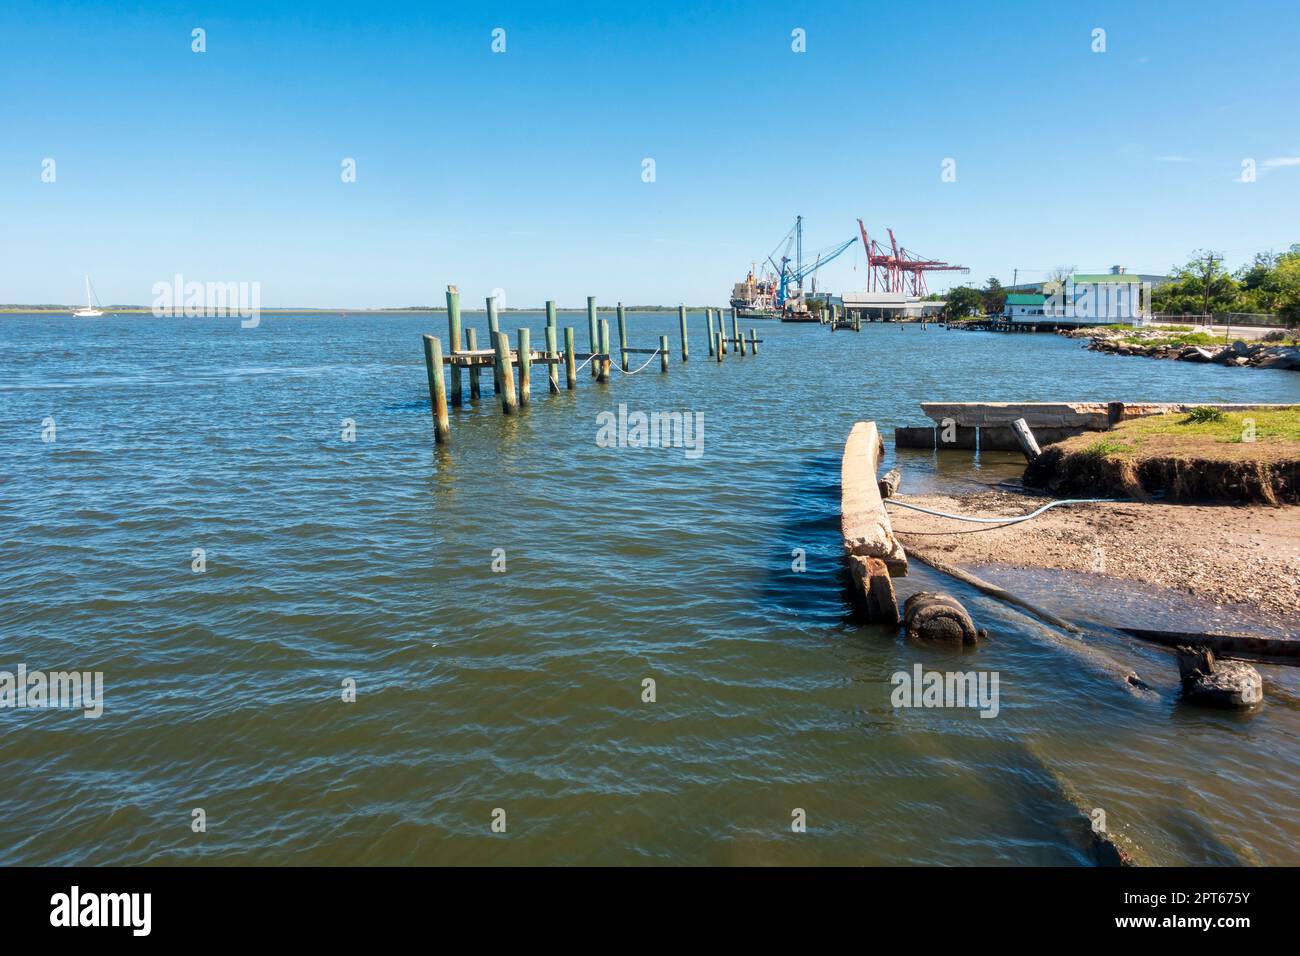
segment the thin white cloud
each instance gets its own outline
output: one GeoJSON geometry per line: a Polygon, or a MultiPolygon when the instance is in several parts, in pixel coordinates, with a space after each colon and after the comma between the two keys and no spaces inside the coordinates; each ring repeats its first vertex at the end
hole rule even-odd
{"type": "Polygon", "coordinates": [[[1162,162],[1187,162],[1191,161],[1187,157],[1179,155],[1168,155],[1157,157],[1157,159],[1162,162]]]}
{"type": "Polygon", "coordinates": [[[1291,166],[1300,166],[1300,156],[1294,157],[1276,157],[1267,159],[1263,161],[1262,166],[1270,168],[1286,167],[1291,166]]]}

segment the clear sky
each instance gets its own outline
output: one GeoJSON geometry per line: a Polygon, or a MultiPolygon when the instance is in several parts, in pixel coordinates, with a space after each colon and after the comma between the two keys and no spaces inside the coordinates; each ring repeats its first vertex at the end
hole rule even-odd
{"type": "MultiPolygon", "coordinates": [[[[226,2],[214,4],[5,2],[0,7],[0,302],[75,303],[89,271],[104,303],[149,303],[157,280],[260,281],[263,306],[375,307],[441,303],[444,285],[457,282],[468,305],[501,287],[509,306],[578,305],[588,293],[604,302],[722,304],[751,261],[771,253],[799,213],[806,218],[805,250],[855,236],[857,216],[921,254],[971,266],[970,280],[1036,278],[1056,265],[1159,273],[1205,246],[1226,254],[1228,266],[1300,240],[1300,21],[1294,2],[950,3],[661,3],[226,2]],[[206,30],[206,53],[191,52],[193,28],[206,30]],[[1246,158],[1256,161],[1257,180],[1239,183],[1246,158]],[[341,181],[344,159],[356,160],[356,183],[341,181]],[[1092,53],[1094,28],[1105,29],[1105,53],[1092,53]],[[492,52],[493,29],[505,29],[505,53],[492,52]],[[956,160],[956,181],[941,181],[944,159],[956,160]],[[792,51],[794,29],[806,31],[806,53],[792,51]],[[643,159],[655,160],[655,181],[643,182],[643,159]],[[55,160],[55,182],[41,181],[46,158],[55,160]]],[[[860,243],[820,273],[821,289],[863,288],[866,280],[860,243]]]]}

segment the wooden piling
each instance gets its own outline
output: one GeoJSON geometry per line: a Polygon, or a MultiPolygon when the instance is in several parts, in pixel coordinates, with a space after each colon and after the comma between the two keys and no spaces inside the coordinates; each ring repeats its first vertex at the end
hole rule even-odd
{"type": "MultiPolygon", "coordinates": [[[[449,350],[453,358],[462,348],[461,319],[459,293],[456,286],[448,285],[446,292],[446,298],[448,310],[449,350]]],[[[461,372],[459,366],[452,364],[450,368],[451,387],[450,391],[451,405],[459,408],[463,403],[461,372]]]]}
{"type": "Polygon", "coordinates": [[[556,329],[554,325],[548,324],[545,331],[548,381],[550,393],[554,394],[560,392],[559,381],[559,354],[557,350],[556,329]]]}
{"type": "Polygon", "coordinates": [[[732,339],[737,341],[737,353],[743,356],[745,353],[743,342],[741,337],[737,311],[734,307],[731,311],[732,327],[732,339]]]}
{"type": "Polygon", "coordinates": [[[686,318],[686,311],[684,305],[679,305],[679,327],[681,339],[681,358],[683,362],[689,361],[688,338],[688,334],[686,318]]]}
{"type": "Polygon", "coordinates": [[[558,339],[556,304],[554,300],[546,300],[545,305],[547,329],[546,340],[547,358],[555,360],[547,364],[548,382],[551,393],[558,393],[559,389],[560,363],[559,365],[560,354],[557,347],[558,339]]]}
{"type": "Polygon", "coordinates": [[[574,342],[574,327],[566,327],[564,331],[566,377],[567,389],[572,390],[576,389],[577,379],[576,362],[574,342]]]}
{"type": "Polygon", "coordinates": [[[723,340],[723,333],[719,331],[714,333],[714,354],[718,363],[722,363],[725,352],[725,348],[723,340]]]}
{"type": "Polygon", "coordinates": [[[669,369],[669,361],[668,357],[669,343],[667,335],[662,335],[660,341],[661,373],[667,373],[669,369]]]}
{"type": "Polygon", "coordinates": [[[517,361],[519,372],[519,383],[518,398],[521,405],[528,404],[531,396],[530,371],[531,367],[530,330],[524,326],[517,330],[518,343],[517,354],[517,361]]]}
{"type": "Polygon", "coordinates": [[[514,414],[518,409],[518,403],[516,397],[509,339],[506,333],[498,331],[494,335],[495,363],[497,380],[500,384],[503,413],[508,414],[514,414]]]}
{"type": "Polygon", "coordinates": [[[706,309],[707,339],[708,354],[711,358],[715,353],[713,309],[706,309]]]}
{"type": "Polygon", "coordinates": [[[738,354],[743,357],[747,354],[747,345],[743,335],[738,327],[738,319],[735,325],[735,337],[737,341],[738,354]]]}
{"type": "Polygon", "coordinates": [[[1018,418],[1011,425],[1021,449],[1030,465],[1041,455],[1041,450],[1028,424],[1024,418],[1018,418]]]}
{"type": "MultiPolygon", "coordinates": [[[[599,323],[599,352],[605,356],[609,356],[610,346],[609,321],[602,319],[599,323]]],[[[608,383],[610,379],[611,362],[608,357],[592,360],[600,369],[596,380],[601,383],[608,383]]]]}
{"type": "Polygon", "coordinates": [[[425,334],[423,338],[428,381],[430,393],[436,443],[441,444],[449,442],[450,434],[447,399],[443,370],[443,358],[441,342],[438,338],[425,334]]]}
{"type": "MultiPolygon", "coordinates": [[[[474,365],[467,370],[468,374],[471,400],[479,399],[481,397],[480,374],[480,366],[474,365]]],[[[477,350],[476,329],[469,327],[465,331],[467,349],[471,352],[477,350]]]]}
{"type": "MultiPolygon", "coordinates": [[[[495,296],[489,296],[486,300],[488,327],[488,343],[491,348],[496,348],[496,338],[499,331],[499,320],[495,296]]],[[[499,369],[494,363],[494,395],[500,395],[502,391],[502,383],[499,373],[499,369]]]]}
{"type": "MultiPolygon", "coordinates": [[[[599,342],[598,335],[597,313],[596,300],[594,296],[587,296],[587,308],[589,332],[589,352],[593,354],[599,351],[598,346],[599,342]]],[[[592,377],[597,378],[599,374],[599,365],[593,358],[592,363],[592,377]]]]}
{"type": "Polygon", "coordinates": [[[623,305],[620,301],[617,305],[617,319],[620,349],[621,354],[620,359],[620,366],[623,372],[627,372],[630,370],[629,363],[629,355],[627,351],[628,342],[626,326],[626,317],[623,305]]]}

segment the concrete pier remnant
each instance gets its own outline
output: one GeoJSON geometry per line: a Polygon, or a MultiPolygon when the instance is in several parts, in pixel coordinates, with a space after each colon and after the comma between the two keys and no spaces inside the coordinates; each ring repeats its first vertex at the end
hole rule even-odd
{"type": "Polygon", "coordinates": [[[898,576],[907,574],[907,559],[903,548],[896,539],[879,490],[877,473],[883,446],[875,422],[858,422],[853,426],[844,448],[841,473],[841,527],[845,556],[880,560],[891,575],[898,576]]]}

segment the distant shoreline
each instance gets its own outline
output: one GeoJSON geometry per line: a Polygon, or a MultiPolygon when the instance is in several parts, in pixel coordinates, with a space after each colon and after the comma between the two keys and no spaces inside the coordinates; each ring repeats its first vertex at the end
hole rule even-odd
{"type": "MultiPolygon", "coordinates": [[[[446,314],[446,307],[405,307],[382,309],[323,308],[261,308],[258,314],[335,314],[346,313],[350,315],[446,314]]],[[[83,306],[27,306],[8,305],[0,307],[0,314],[70,314],[72,310],[83,306]]],[[[153,309],[139,306],[102,306],[102,312],[109,313],[153,315],[153,309]]],[[[677,312],[678,306],[638,306],[624,306],[625,312],[677,312]]],[[[183,313],[160,316],[170,318],[222,318],[239,317],[232,311],[230,314],[205,314],[190,316],[183,313]]],[[[545,306],[532,308],[507,308],[498,310],[501,314],[518,313],[545,313],[545,306]]],[[[557,313],[586,313],[586,307],[564,307],[556,309],[557,313]]],[[[686,305],[687,311],[701,311],[707,308],[716,309],[720,306],[686,305]]],[[[596,307],[599,313],[614,313],[618,307],[604,305],[596,307]]],[[[486,314],[486,309],[462,308],[462,314],[486,314]]]]}

